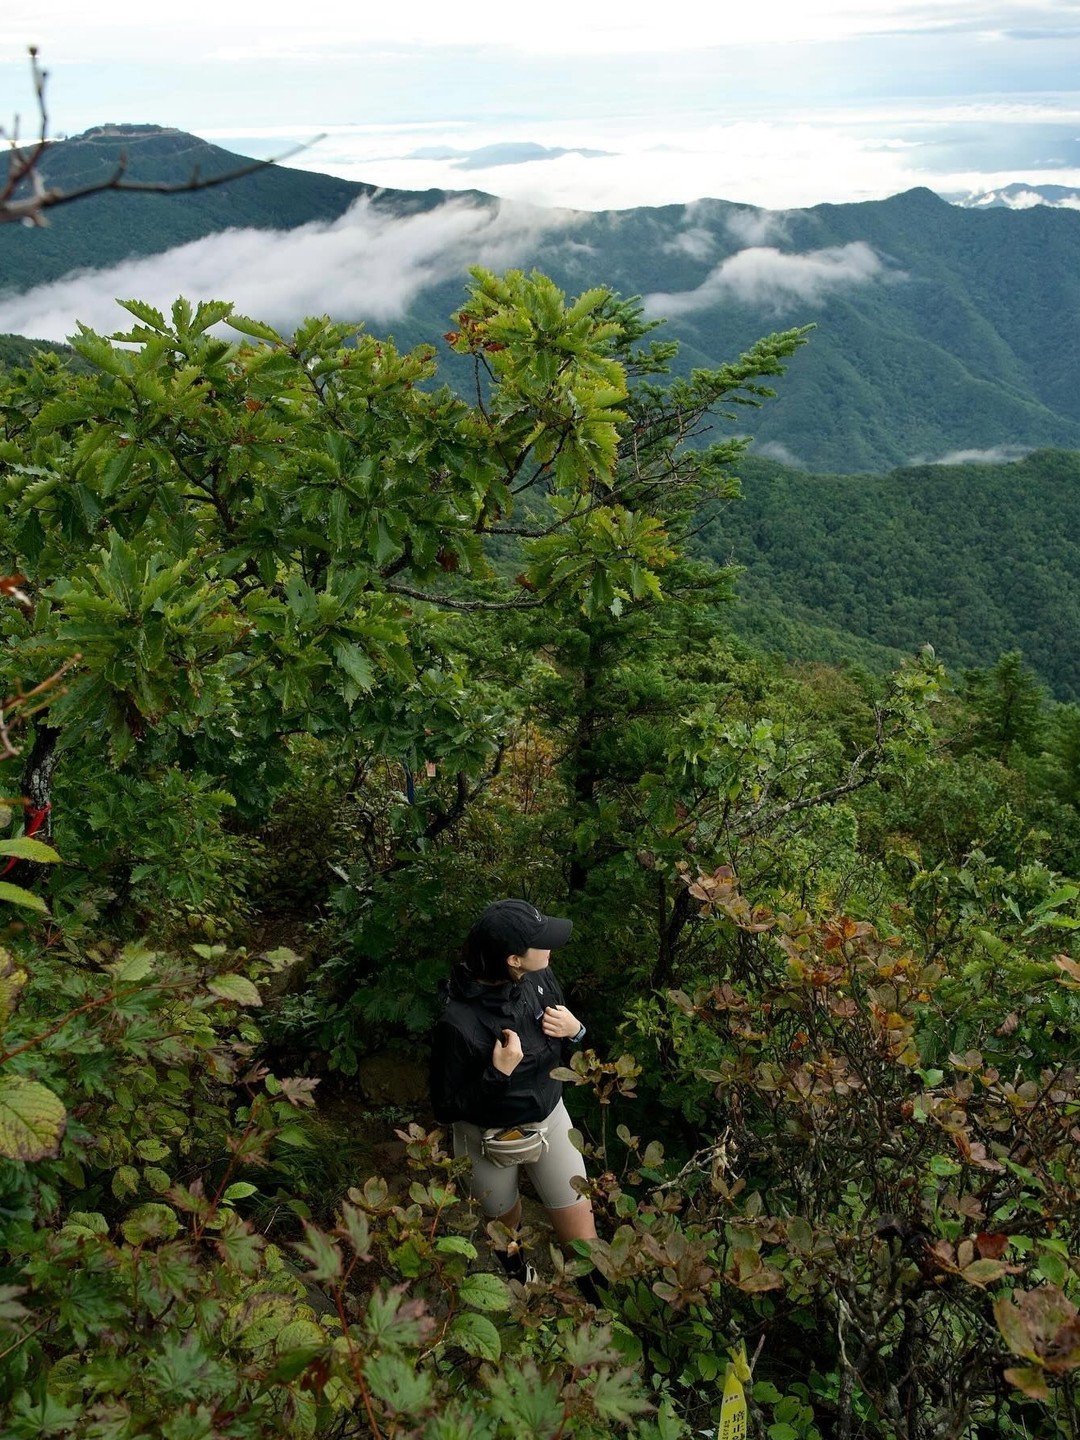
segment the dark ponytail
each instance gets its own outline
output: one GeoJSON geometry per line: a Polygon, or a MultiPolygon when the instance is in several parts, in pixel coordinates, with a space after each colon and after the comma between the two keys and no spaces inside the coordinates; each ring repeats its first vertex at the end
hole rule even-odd
{"type": "Polygon", "coordinates": [[[475,928],[468,933],[462,946],[461,959],[464,966],[473,979],[484,983],[495,984],[506,982],[510,979],[506,955],[499,954],[498,950],[485,943],[475,928]]]}

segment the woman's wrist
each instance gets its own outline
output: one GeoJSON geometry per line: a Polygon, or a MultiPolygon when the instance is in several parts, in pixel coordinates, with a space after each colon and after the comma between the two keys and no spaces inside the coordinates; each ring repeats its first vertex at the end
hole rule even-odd
{"type": "Polygon", "coordinates": [[[584,1037],[586,1033],[586,1026],[580,1023],[580,1027],[575,1035],[568,1037],[571,1043],[579,1043],[584,1037]]]}

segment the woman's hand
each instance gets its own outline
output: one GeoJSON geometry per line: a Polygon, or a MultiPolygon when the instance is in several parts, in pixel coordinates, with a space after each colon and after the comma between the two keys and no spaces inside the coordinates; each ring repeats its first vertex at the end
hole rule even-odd
{"type": "Polygon", "coordinates": [[[502,1038],[495,1041],[491,1059],[495,1068],[505,1075],[510,1075],[524,1058],[520,1038],[515,1031],[505,1028],[502,1032],[502,1038]]]}
{"type": "Polygon", "coordinates": [[[542,1028],[545,1035],[552,1038],[570,1038],[578,1034],[582,1027],[578,1019],[563,1005],[547,1007],[544,1012],[542,1022],[542,1028]]]}

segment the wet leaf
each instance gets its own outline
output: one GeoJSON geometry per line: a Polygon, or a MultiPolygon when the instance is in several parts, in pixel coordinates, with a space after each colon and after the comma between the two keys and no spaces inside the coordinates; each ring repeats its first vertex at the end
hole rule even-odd
{"type": "Polygon", "coordinates": [[[56,1156],[66,1123],[66,1110],[59,1097],[41,1083],[19,1076],[0,1078],[0,1157],[29,1162],[56,1156]]]}
{"type": "Polygon", "coordinates": [[[262,1005],[262,1000],[257,988],[251,980],[237,974],[224,974],[213,978],[208,983],[208,987],[211,992],[223,999],[242,1006],[258,1007],[262,1005]]]}
{"type": "Polygon", "coordinates": [[[484,1316],[473,1312],[457,1315],[447,1330],[446,1338],[449,1343],[459,1346],[468,1353],[493,1362],[497,1361],[501,1354],[501,1344],[498,1332],[493,1323],[484,1316]]]}

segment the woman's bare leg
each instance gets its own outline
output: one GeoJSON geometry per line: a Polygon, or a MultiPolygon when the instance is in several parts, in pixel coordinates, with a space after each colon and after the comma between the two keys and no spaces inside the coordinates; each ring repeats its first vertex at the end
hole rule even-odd
{"type": "Polygon", "coordinates": [[[522,1215],[521,1199],[519,1195],[511,1209],[503,1214],[494,1218],[499,1222],[503,1224],[511,1230],[515,1230],[520,1226],[522,1215]]]}
{"type": "Polygon", "coordinates": [[[591,1202],[586,1196],[570,1206],[547,1210],[557,1238],[561,1244],[567,1245],[574,1240],[595,1240],[597,1236],[591,1202]]]}

